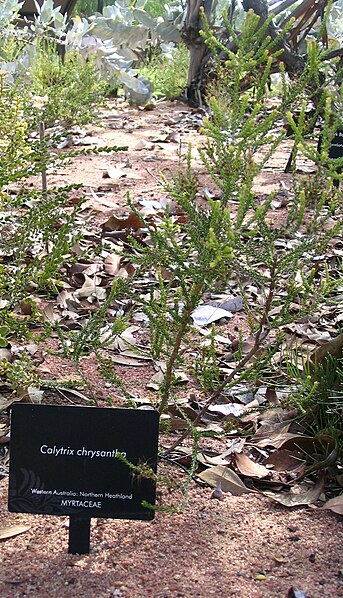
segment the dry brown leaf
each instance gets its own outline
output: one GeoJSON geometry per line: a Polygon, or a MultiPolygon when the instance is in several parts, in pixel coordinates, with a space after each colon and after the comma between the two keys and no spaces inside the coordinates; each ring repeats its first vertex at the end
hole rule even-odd
{"type": "Polygon", "coordinates": [[[343,345],[343,334],[341,334],[317,348],[314,353],[310,358],[311,362],[318,365],[320,364],[324,365],[325,362],[329,356],[334,357],[338,359],[342,357],[343,345]]]}
{"type": "Polygon", "coordinates": [[[104,266],[105,272],[111,276],[115,276],[120,271],[121,256],[114,253],[110,253],[112,254],[107,255],[104,261],[104,266]]]}
{"type": "Polygon", "coordinates": [[[65,393],[70,394],[78,398],[86,401],[87,402],[91,401],[90,400],[86,395],[75,389],[61,386],[57,386],[57,388],[65,393]]]}
{"type": "Polygon", "coordinates": [[[198,426],[195,428],[201,432],[203,432],[205,428],[208,433],[209,431],[222,434],[223,430],[223,428],[221,424],[217,424],[213,422],[203,422],[201,426],[198,426]]]}
{"type": "Polygon", "coordinates": [[[240,339],[234,339],[232,342],[232,346],[231,344],[232,351],[236,351],[241,350],[243,354],[245,354],[249,353],[254,346],[255,344],[255,338],[253,335],[249,335],[246,339],[244,339],[243,343],[240,344],[240,339]]]}
{"type": "Polygon", "coordinates": [[[324,509],[328,509],[338,514],[343,515],[343,494],[340,495],[331,499],[326,502],[322,508],[324,509]]]}
{"type": "Polygon", "coordinates": [[[186,403],[184,404],[176,404],[174,400],[168,403],[168,412],[171,414],[186,420],[188,419],[194,422],[197,417],[198,412],[186,403]]]}
{"type": "MultiPolygon", "coordinates": [[[[292,439],[299,437],[299,435],[297,434],[286,432],[281,431],[274,434],[270,433],[265,437],[255,441],[255,437],[252,438],[252,441],[255,446],[262,448],[269,446],[272,446],[276,448],[280,448],[287,440],[292,439]]],[[[256,437],[258,437],[257,435],[256,433],[256,437]]]]}
{"type": "Polygon", "coordinates": [[[96,263],[90,264],[85,268],[82,271],[78,276],[73,277],[76,284],[81,284],[84,279],[86,275],[92,277],[92,275],[97,284],[99,283],[101,279],[97,276],[93,276],[103,271],[103,265],[98,263],[99,262],[94,262],[96,263]]]}
{"type": "Polygon", "coordinates": [[[93,294],[95,292],[96,286],[94,279],[90,278],[86,273],[84,276],[84,283],[80,289],[78,289],[74,292],[74,296],[81,299],[82,298],[87,298],[93,294]]]}
{"type": "Polygon", "coordinates": [[[229,448],[223,452],[220,456],[223,458],[225,458],[237,452],[241,452],[246,442],[246,438],[234,438],[231,440],[231,444],[229,448]]]}
{"type": "Polygon", "coordinates": [[[111,361],[120,365],[138,367],[146,367],[147,365],[147,361],[145,360],[140,360],[139,358],[129,357],[121,354],[119,355],[111,355],[110,357],[111,361]]]}
{"type": "Polygon", "coordinates": [[[146,150],[150,150],[154,148],[154,144],[153,143],[143,139],[141,139],[134,145],[133,150],[140,151],[146,149],[146,150]]]}
{"type": "Polygon", "coordinates": [[[205,453],[198,453],[197,460],[204,465],[207,466],[211,465],[212,466],[225,466],[225,468],[228,464],[228,460],[224,459],[219,455],[215,456],[210,456],[205,453]]]}
{"type": "Polygon", "coordinates": [[[285,506],[290,507],[302,505],[309,505],[317,501],[322,492],[324,488],[325,477],[321,476],[316,484],[304,492],[294,493],[296,492],[274,493],[270,491],[265,491],[261,493],[268,497],[285,506]]]}
{"type": "Polygon", "coordinates": [[[29,525],[17,525],[13,526],[8,526],[0,529],[0,540],[2,540],[9,539],[25,532],[29,530],[32,527],[29,525]]]}
{"type": "Polygon", "coordinates": [[[97,145],[102,146],[104,145],[104,141],[101,137],[97,136],[86,135],[86,136],[79,138],[74,139],[74,145],[79,145],[88,146],[97,145]]]}
{"type": "Polygon", "coordinates": [[[321,433],[323,434],[318,434],[314,437],[306,436],[296,436],[285,441],[282,445],[284,449],[293,450],[302,450],[305,454],[310,455],[314,453],[322,454],[327,452],[331,452],[336,448],[336,443],[333,437],[329,435],[321,433]]]}
{"type": "Polygon", "coordinates": [[[229,492],[233,495],[238,496],[243,494],[252,492],[253,491],[246,487],[237,474],[226,466],[219,465],[210,468],[199,474],[197,477],[208,484],[212,487],[216,488],[220,481],[223,492],[229,492]]]}
{"type": "Polygon", "coordinates": [[[195,325],[201,327],[206,326],[210,324],[223,318],[228,318],[233,316],[232,313],[222,308],[206,304],[208,305],[200,305],[192,312],[191,316],[195,325]]]}
{"type": "Polygon", "coordinates": [[[235,313],[242,310],[243,308],[243,301],[241,297],[228,297],[220,301],[214,301],[207,304],[212,306],[219,307],[232,313],[235,313]]]}
{"type": "Polygon", "coordinates": [[[123,219],[117,218],[116,216],[112,215],[107,221],[102,224],[102,229],[105,231],[115,231],[127,229],[134,229],[136,230],[140,228],[144,227],[144,224],[132,211],[127,218],[123,219]]]}
{"type": "MultiPolygon", "coordinates": [[[[127,346],[132,343],[129,343],[124,336],[124,343],[125,341],[126,340],[126,347],[125,349],[121,351],[121,355],[125,356],[130,358],[131,357],[138,360],[151,361],[152,361],[152,357],[151,357],[147,354],[140,352],[128,349],[127,350],[127,346]]],[[[120,336],[123,337],[123,335],[120,336]]]]}
{"type": "MultiPolygon", "coordinates": [[[[220,335],[215,335],[214,338],[214,340],[220,343],[227,345],[231,345],[231,339],[227,337],[220,335]]],[[[207,329],[199,329],[198,332],[202,335],[206,337],[211,337],[211,331],[207,329]]]]}
{"type": "Polygon", "coordinates": [[[69,303],[72,298],[72,294],[66,290],[62,290],[57,296],[56,301],[57,305],[63,309],[68,309],[68,305],[67,300],[69,303]]]}
{"type": "Polygon", "coordinates": [[[95,300],[100,301],[106,299],[106,289],[97,285],[97,284],[101,279],[98,277],[90,278],[87,274],[83,274],[85,279],[84,283],[81,288],[75,290],[73,294],[75,298],[80,299],[84,298],[91,302],[95,300]]]}
{"type": "Polygon", "coordinates": [[[247,455],[243,453],[235,453],[235,457],[236,465],[240,472],[244,475],[251,477],[263,478],[270,475],[270,470],[264,466],[254,462],[247,455]]]}
{"type": "Polygon", "coordinates": [[[254,410],[258,409],[258,408],[260,404],[259,402],[256,398],[251,401],[245,404],[244,409],[244,411],[248,413],[254,410]]]}
{"type": "Polygon", "coordinates": [[[159,371],[155,373],[146,385],[147,388],[154,390],[159,390],[160,386],[164,379],[164,374],[160,369],[159,371]]]}
{"type": "MultiPolygon", "coordinates": [[[[298,409],[283,408],[279,406],[277,406],[260,413],[259,420],[262,423],[260,436],[265,436],[266,429],[274,433],[287,432],[292,422],[298,415],[298,409]]],[[[289,397],[289,393],[280,393],[280,395],[278,390],[276,393],[281,402],[289,397]]],[[[255,435],[256,439],[259,434],[255,435]]]]}
{"type": "Polygon", "coordinates": [[[252,437],[252,441],[253,445],[262,448],[269,446],[279,449],[280,447],[291,450],[298,450],[299,448],[309,453],[313,452],[314,440],[312,436],[305,436],[301,434],[287,431],[291,423],[279,425],[275,424],[276,431],[274,432],[270,431],[270,427],[268,424],[267,429],[264,434],[264,427],[262,426],[258,432],[252,437]]]}
{"type": "Polygon", "coordinates": [[[265,459],[264,458],[263,465],[268,465],[275,471],[282,472],[287,471],[291,471],[298,468],[300,464],[301,465],[305,466],[307,462],[301,460],[302,454],[298,451],[291,451],[284,449],[280,449],[275,451],[265,459]]]}
{"type": "Polygon", "coordinates": [[[176,369],[174,373],[174,383],[177,384],[187,384],[189,381],[189,379],[186,373],[183,371],[179,369],[176,369]]]}
{"type": "Polygon", "coordinates": [[[52,304],[49,304],[45,306],[43,310],[43,315],[44,319],[51,323],[53,323],[59,320],[60,318],[60,316],[54,312],[54,308],[52,304]]]}

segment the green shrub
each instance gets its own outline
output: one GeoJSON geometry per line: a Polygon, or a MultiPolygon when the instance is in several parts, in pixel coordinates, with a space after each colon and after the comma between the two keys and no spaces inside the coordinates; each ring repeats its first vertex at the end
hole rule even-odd
{"type": "MultiPolygon", "coordinates": [[[[75,6],[73,11],[73,15],[81,15],[90,16],[94,14],[98,9],[99,4],[98,0],[78,0],[75,6]]],[[[160,0],[146,0],[146,1],[143,7],[146,12],[151,16],[155,18],[159,16],[164,16],[165,12],[164,4],[171,4],[170,0],[165,0],[161,2],[160,0]]],[[[115,4],[115,0],[103,0],[103,6],[110,6],[115,4]]],[[[132,0],[131,4],[134,5],[136,1],[132,0]]]]}
{"type": "Polygon", "coordinates": [[[144,10],[154,18],[165,15],[165,7],[164,9],[165,4],[169,4],[171,3],[166,0],[161,2],[160,0],[147,0],[144,6],[144,10]]]}
{"type": "MultiPolygon", "coordinates": [[[[0,75],[0,183],[0,203],[4,196],[4,190],[7,184],[25,176],[30,172],[33,160],[32,149],[27,141],[28,126],[23,113],[24,103],[16,90],[5,86],[4,79],[0,75]]],[[[35,157],[37,161],[38,156],[36,153],[35,157]]]]}
{"type": "MultiPolygon", "coordinates": [[[[256,178],[285,139],[286,130],[277,125],[285,114],[291,113],[300,98],[305,100],[308,88],[314,93],[318,91],[315,84],[320,63],[317,54],[313,52],[302,76],[291,85],[285,87],[281,106],[269,110],[266,101],[266,84],[273,62],[279,54],[274,41],[266,36],[266,27],[258,29],[259,19],[250,12],[246,17],[242,38],[235,38],[238,48],[236,54],[218,42],[207,26],[204,36],[217,59],[217,82],[209,101],[209,116],[204,119],[203,132],[206,136],[199,153],[206,170],[219,191],[218,199],[199,205],[200,185],[190,152],[186,160],[180,160],[179,170],[166,185],[167,191],[182,210],[183,219],[181,223],[167,211],[160,227],[149,226],[150,240],[145,249],[133,239],[134,260],[152,280],[149,299],[141,300],[141,308],[149,318],[152,356],[166,361],[166,370],[160,388],[160,412],[167,411],[174,394],[175,370],[185,361],[190,339],[193,335],[191,315],[206,293],[226,289],[228,283],[243,296],[247,322],[254,340],[248,354],[238,351],[231,373],[219,380],[219,373],[215,367],[213,346],[196,365],[195,372],[203,389],[214,391],[206,400],[205,408],[216,400],[225,386],[261,380],[282,342],[284,326],[316,311],[333,287],[327,269],[318,276],[314,263],[315,256],[324,252],[331,237],[339,234],[339,207],[333,182],[341,163],[334,160],[329,166],[323,152],[317,152],[305,138],[301,117],[298,125],[293,125],[298,148],[314,159],[321,173],[320,183],[322,187],[319,201],[312,213],[307,213],[307,198],[302,182],[295,177],[283,221],[275,225],[270,216],[275,191],[264,197],[258,197],[253,189],[256,178]],[[245,290],[247,281],[254,285],[258,301],[254,302],[245,290]],[[337,211],[337,226],[326,226],[335,204],[337,211]],[[223,68],[218,56],[225,51],[228,56],[223,68]],[[260,74],[258,78],[249,78],[256,68],[260,74]]],[[[323,139],[330,140],[335,126],[329,91],[324,91],[322,105],[324,115],[323,139]]]]}
{"type": "MultiPolygon", "coordinates": [[[[289,384],[292,385],[293,391],[290,398],[291,404],[296,406],[300,413],[299,423],[304,434],[313,436],[324,435],[333,439],[338,447],[343,451],[343,421],[342,417],[343,379],[343,357],[336,357],[329,352],[325,358],[318,362],[308,354],[304,355],[296,349],[285,355],[286,372],[289,378],[289,384]]],[[[331,343],[340,338],[336,337],[331,343]]]]}
{"type": "Polygon", "coordinates": [[[48,158],[47,149],[44,142],[30,140],[29,130],[23,109],[24,104],[16,89],[6,88],[0,78],[0,255],[4,256],[0,263],[0,296],[5,306],[1,311],[2,323],[9,324],[7,314],[21,301],[25,300],[32,290],[58,290],[58,270],[70,256],[71,250],[76,241],[74,220],[77,208],[66,209],[68,202],[68,188],[50,190],[46,192],[35,191],[13,193],[11,184],[26,179],[29,175],[41,172],[46,168],[48,158]]]}
{"type": "Polygon", "coordinates": [[[62,122],[66,124],[78,124],[82,125],[93,121],[97,108],[104,99],[107,89],[107,84],[103,79],[93,59],[84,60],[80,54],[75,51],[67,52],[64,63],[58,53],[56,47],[50,43],[38,49],[30,71],[31,83],[31,89],[34,95],[43,98],[42,106],[37,113],[37,117],[48,125],[58,122],[62,122]]]}
{"type": "MultiPolygon", "coordinates": [[[[98,0],[77,0],[77,1],[73,10],[72,16],[80,15],[89,16],[93,15],[97,10],[98,8],[98,0]]],[[[104,2],[105,6],[106,2],[104,2]]]]}
{"type": "Polygon", "coordinates": [[[151,58],[147,60],[144,66],[139,69],[139,74],[146,77],[153,85],[153,91],[155,96],[160,97],[164,97],[168,99],[172,99],[180,95],[187,85],[187,80],[189,61],[189,54],[185,44],[180,44],[169,53],[165,54],[158,50],[153,51],[151,58]]]}

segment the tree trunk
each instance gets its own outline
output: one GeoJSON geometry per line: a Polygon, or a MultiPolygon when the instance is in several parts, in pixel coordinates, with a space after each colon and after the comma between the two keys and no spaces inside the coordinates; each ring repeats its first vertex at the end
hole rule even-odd
{"type": "Polygon", "coordinates": [[[199,33],[201,26],[200,8],[204,8],[206,18],[210,20],[214,0],[187,0],[186,14],[182,32],[182,38],[190,53],[190,63],[188,73],[188,80],[185,94],[188,102],[192,105],[202,105],[202,100],[199,84],[200,76],[205,57],[209,54],[207,47],[199,33]]]}
{"type": "MultiPolygon", "coordinates": [[[[187,101],[194,105],[202,105],[206,84],[209,78],[207,71],[210,53],[199,33],[201,26],[200,8],[203,6],[207,20],[211,22],[212,11],[217,0],[187,0],[182,37],[190,52],[190,62],[187,87],[185,94],[187,101]]],[[[288,36],[280,39],[275,48],[283,51],[278,60],[284,63],[287,72],[292,76],[302,74],[307,58],[297,53],[298,41],[297,36],[302,36],[300,41],[306,37],[310,27],[319,17],[319,4],[312,0],[304,0],[296,9],[296,15],[300,20],[288,36]]],[[[268,17],[268,7],[267,0],[243,0],[243,7],[246,12],[251,9],[260,17],[260,25],[261,27],[268,17]]],[[[266,33],[274,40],[281,31],[271,22],[266,33]]],[[[277,13],[294,4],[296,0],[286,0],[281,6],[282,10],[275,9],[277,13]]],[[[235,51],[231,43],[230,50],[235,51]]],[[[231,0],[231,5],[234,6],[234,0],[231,0]]],[[[323,0],[326,6],[328,0],[323,0]]]]}

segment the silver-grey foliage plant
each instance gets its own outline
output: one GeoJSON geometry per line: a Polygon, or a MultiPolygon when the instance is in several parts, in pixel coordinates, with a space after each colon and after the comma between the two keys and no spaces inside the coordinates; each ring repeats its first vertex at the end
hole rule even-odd
{"type": "Polygon", "coordinates": [[[118,0],[111,6],[104,7],[103,14],[97,13],[88,19],[75,16],[70,27],[67,22],[66,15],[62,14],[59,6],[55,6],[52,0],[45,0],[41,5],[36,2],[36,15],[33,22],[29,22],[21,29],[16,28],[14,24],[19,15],[19,11],[24,3],[17,0],[5,0],[0,6],[0,33],[2,40],[0,44],[0,68],[12,81],[22,74],[23,64],[27,67],[30,61],[34,59],[34,53],[30,47],[35,45],[35,41],[44,38],[52,38],[67,49],[78,50],[84,58],[91,56],[96,58],[99,69],[111,80],[121,84],[129,91],[144,95],[148,91],[147,82],[138,78],[132,68],[143,56],[148,43],[153,46],[160,45],[162,51],[168,51],[169,47],[180,41],[181,18],[182,10],[178,2],[171,7],[166,6],[166,18],[158,17],[154,19],[144,10],[145,0],[138,0],[133,7],[129,0],[118,0]],[[14,35],[19,39],[26,39],[29,44],[26,50],[13,62],[1,61],[1,48],[8,37],[14,35]]]}

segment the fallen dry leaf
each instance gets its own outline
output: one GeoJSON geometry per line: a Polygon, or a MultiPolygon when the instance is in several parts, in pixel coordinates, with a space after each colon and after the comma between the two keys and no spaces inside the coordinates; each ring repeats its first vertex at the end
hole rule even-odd
{"type": "Polygon", "coordinates": [[[117,354],[113,355],[110,355],[110,357],[111,361],[117,364],[125,366],[142,367],[146,367],[147,363],[147,359],[138,358],[136,355],[136,357],[132,357],[126,356],[122,354],[119,355],[117,354]]]}
{"type": "Polygon", "coordinates": [[[168,414],[163,414],[160,419],[160,424],[162,429],[165,430],[165,429],[171,432],[174,431],[181,430],[185,430],[188,426],[187,422],[185,420],[175,416],[172,416],[168,414]]]}
{"type": "Polygon", "coordinates": [[[76,139],[74,139],[74,145],[80,145],[89,146],[96,145],[100,146],[105,145],[104,141],[102,138],[94,136],[89,135],[82,138],[76,139]]]}
{"type": "Polygon", "coordinates": [[[219,301],[213,301],[207,304],[209,305],[223,309],[232,313],[235,313],[242,310],[243,308],[243,301],[241,297],[237,296],[238,297],[232,297],[219,301]]]}
{"type": "Polygon", "coordinates": [[[191,315],[193,321],[196,326],[200,326],[202,327],[210,324],[223,318],[228,318],[234,315],[230,312],[217,306],[207,305],[201,305],[195,309],[191,315]]]}
{"type": "Polygon", "coordinates": [[[253,438],[254,445],[261,448],[269,446],[272,446],[276,448],[279,448],[283,446],[287,443],[291,444],[288,447],[290,450],[298,447],[302,441],[303,438],[306,438],[307,442],[311,440],[313,441],[312,437],[304,437],[298,434],[291,433],[287,432],[281,432],[279,433],[271,434],[265,438],[260,438],[262,439],[255,441],[253,438]]]}
{"type": "Polygon", "coordinates": [[[342,357],[343,345],[343,334],[341,334],[317,348],[311,358],[312,363],[317,364],[323,364],[327,359],[330,356],[334,357],[338,359],[342,357]]]}
{"type": "Polygon", "coordinates": [[[158,391],[162,383],[164,379],[164,373],[160,370],[158,370],[152,377],[146,385],[147,388],[158,391]]]}
{"type": "Polygon", "coordinates": [[[108,178],[118,180],[127,176],[127,173],[122,170],[124,169],[113,167],[114,166],[109,166],[103,174],[103,178],[108,178]]]}
{"type": "Polygon", "coordinates": [[[16,525],[14,526],[9,526],[2,528],[0,528],[0,540],[2,540],[9,539],[25,532],[29,530],[32,527],[29,525],[16,525]]]}
{"type": "Polygon", "coordinates": [[[141,139],[134,145],[133,149],[137,151],[140,151],[146,149],[146,150],[150,150],[154,148],[154,143],[148,141],[143,139],[141,139]]]}
{"type": "Polygon", "coordinates": [[[290,507],[302,505],[309,505],[317,501],[322,492],[324,488],[324,476],[321,476],[316,484],[304,492],[296,493],[290,492],[280,493],[276,493],[269,491],[265,491],[261,493],[268,497],[285,506],[290,507]]]}
{"type": "Polygon", "coordinates": [[[122,219],[112,215],[107,221],[102,224],[102,229],[105,231],[115,231],[127,229],[138,229],[144,227],[144,223],[139,219],[137,215],[131,212],[127,218],[122,219]]]}
{"type": "Polygon", "coordinates": [[[270,470],[264,466],[254,462],[244,453],[235,453],[235,459],[236,465],[240,472],[244,475],[251,477],[263,478],[270,475],[270,470]]]}
{"type": "Polygon", "coordinates": [[[119,271],[120,270],[121,256],[114,253],[110,253],[112,254],[107,255],[104,261],[104,266],[105,272],[111,276],[115,276],[119,271]]]}
{"type": "Polygon", "coordinates": [[[197,458],[198,462],[203,464],[203,465],[207,466],[211,465],[212,466],[226,466],[229,464],[228,460],[227,460],[223,458],[219,455],[215,456],[210,456],[203,452],[199,452],[201,453],[198,453],[197,458]]]}
{"type": "Polygon", "coordinates": [[[343,515],[343,494],[340,495],[329,500],[324,504],[322,508],[324,509],[328,509],[338,514],[343,515]]]}
{"type": "Polygon", "coordinates": [[[263,465],[269,465],[273,470],[281,472],[287,471],[291,471],[298,468],[300,464],[305,468],[306,462],[302,458],[302,454],[298,451],[291,451],[284,449],[279,449],[270,454],[267,458],[263,460],[263,465]]]}
{"type": "Polygon", "coordinates": [[[236,473],[227,467],[218,465],[210,468],[200,473],[197,477],[211,486],[211,487],[216,488],[220,481],[223,492],[229,492],[233,495],[238,496],[243,494],[253,492],[248,488],[247,488],[236,473]]]}

